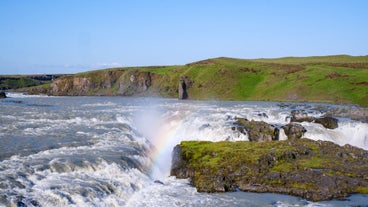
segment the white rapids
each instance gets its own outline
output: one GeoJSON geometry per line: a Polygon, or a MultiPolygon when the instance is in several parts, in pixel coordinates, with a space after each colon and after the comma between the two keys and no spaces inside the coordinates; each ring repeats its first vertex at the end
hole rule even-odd
{"type": "MultiPolygon", "coordinates": [[[[180,180],[169,176],[172,148],[183,140],[233,141],[248,140],[247,136],[231,129],[236,116],[256,120],[261,120],[279,127],[288,123],[291,110],[305,110],[310,116],[323,116],[328,108],[338,106],[323,104],[283,104],[267,102],[180,101],[172,99],[152,98],[90,97],[64,97],[30,96],[17,93],[7,93],[8,98],[0,100],[1,109],[0,130],[0,206],[167,206],[350,206],[367,205],[368,195],[353,195],[344,201],[328,201],[315,203],[291,196],[267,193],[263,194],[238,192],[218,194],[198,193],[194,187],[190,186],[188,180],[180,180]]],[[[340,145],[348,144],[368,150],[368,124],[339,117],[339,128],[331,130],[315,123],[301,123],[307,130],[303,137],[311,139],[331,141],[340,145]]],[[[285,135],[281,135],[279,139],[287,139],[285,135]]]]}

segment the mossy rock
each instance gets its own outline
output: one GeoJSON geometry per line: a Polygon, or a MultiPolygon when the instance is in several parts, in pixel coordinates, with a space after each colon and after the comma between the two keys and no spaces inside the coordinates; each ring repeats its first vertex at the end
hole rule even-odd
{"type": "Polygon", "coordinates": [[[352,193],[366,193],[368,188],[368,155],[368,151],[347,145],[342,147],[331,142],[321,141],[314,141],[307,139],[296,139],[294,140],[264,142],[260,143],[243,141],[237,142],[214,142],[186,141],[176,146],[172,164],[171,175],[181,178],[190,178],[191,182],[199,192],[225,192],[239,189],[243,191],[262,192],[273,192],[299,196],[314,201],[327,200],[335,198],[343,198],[352,193]]]}
{"type": "Polygon", "coordinates": [[[308,131],[300,124],[296,123],[290,123],[281,127],[284,131],[288,139],[300,139],[304,134],[304,133],[308,131]]]}
{"type": "Polygon", "coordinates": [[[275,140],[277,140],[279,136],[279,129],[274,126],[263,121],[256,121],[252,120],[250,121],[246,119],[242,118],[236,118],[236,122],[233,124],[235,125],[237,130],[244,134],[248,134],[249,141],[256,142],[265,142],[275,140]]]}

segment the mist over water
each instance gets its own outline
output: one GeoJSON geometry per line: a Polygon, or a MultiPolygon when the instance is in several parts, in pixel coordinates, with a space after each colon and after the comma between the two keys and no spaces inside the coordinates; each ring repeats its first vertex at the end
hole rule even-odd
{"type": "MultiPolygon", "coordinates": [[[[179,180],[169,176],[172,148],[183,140],[203,140],[214,141],[227,140],[231,141],[248,140],[247,136],[231,129],[235,117],[241,117],[263,121],[280,126],[288,123],[288,118],[292,109],[302,109],[312,116],[321,116],[325,113],[317,108],[317,104],[292,104],[286,107],[280,107],[277,103],[265,102],[180,101],[172,99],[148,98],[96,97],[63,97],[29,96],[11,93],[7,99],[0,100],[1,109],[0,130],[0,206],[350,206],[367,204],[367,195],[355,195],[348,201],[333,201],[314,203],[287,195],[245,193],[241,192],[218,194],[197,193],[187,180],[179,180]]],[[[368,149],[368,124],[346,119],[339,119],[339,128],[332,130],[326,129],[315,123],[301,123],[308,131],[304,137],[332,141],[340,145],[349,144],[368,149]]],[[[324,108],[337,106],[324,105],[324,108]]]]}

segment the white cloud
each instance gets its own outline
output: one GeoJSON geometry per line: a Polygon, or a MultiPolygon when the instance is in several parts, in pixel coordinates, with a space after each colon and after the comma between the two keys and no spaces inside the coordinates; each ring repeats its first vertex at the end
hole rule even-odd
{"type": "Polygon", "coordinates": [[[107,68],[122,67],[123,65],[119,63],[115,62],[111,62],[113,63],[98,63],[92,64],[91,63],[90,68],[96,69],[105,68],[107,68]]]}

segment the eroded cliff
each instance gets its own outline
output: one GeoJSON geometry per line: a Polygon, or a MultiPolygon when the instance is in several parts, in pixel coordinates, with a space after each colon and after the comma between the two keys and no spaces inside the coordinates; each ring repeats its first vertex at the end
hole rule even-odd
{"type": "Polygon", "coordinates": [[[105,70],[101,71],[97,71],[83,74],[78,74],[74,76],[63,77],[56,80],[50,85],[49,95],[64,96],[75,96],[98,95],[102,96],[107,95],[137,96],[142,95],[158,95],[158,85],[160,82],[160,76],[147,71],[129,70],[105,70]]]}

